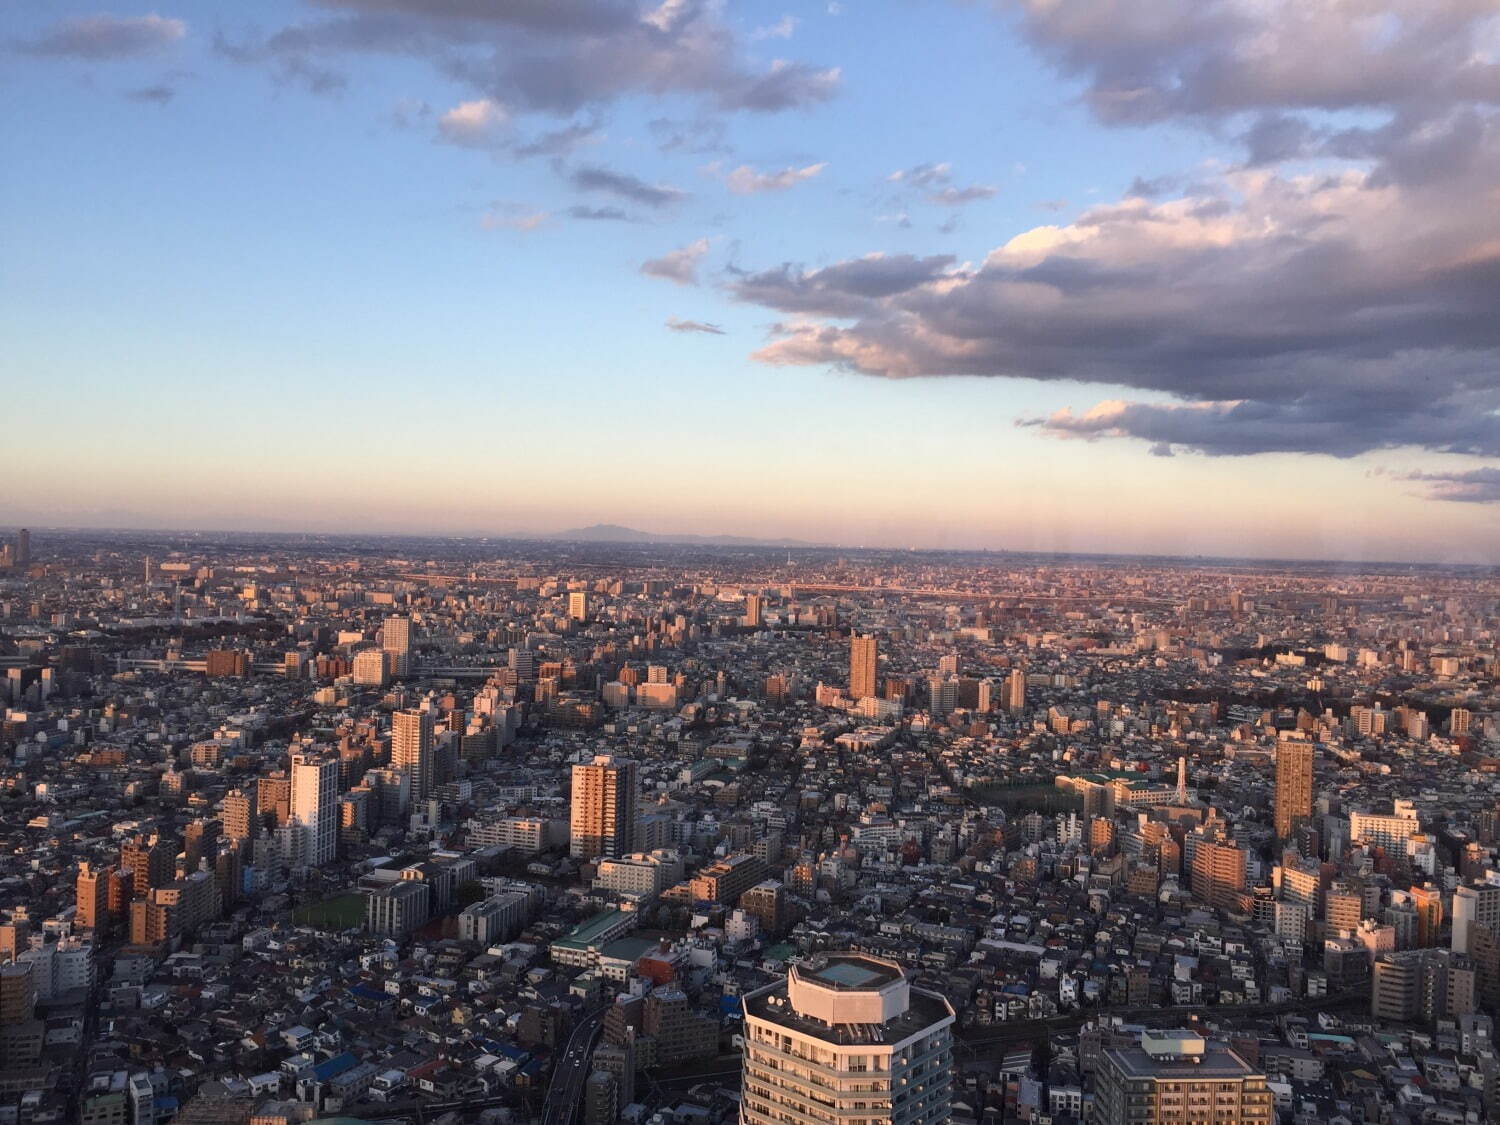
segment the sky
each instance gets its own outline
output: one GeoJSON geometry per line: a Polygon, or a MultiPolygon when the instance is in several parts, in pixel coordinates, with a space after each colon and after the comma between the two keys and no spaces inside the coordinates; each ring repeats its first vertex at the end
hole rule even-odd
{"type": "Polygon", "coordinates": [[[106,8],[57,0],[14,0],[1,24],[0,393],[8,407],[0,450],[0,523],[505,535],[612,522],[660,532],[781,536],[857,545],[1500,563],[1500,13],[1490,0],[820,0],[816,3],[595,0],[271,0],[106,8]]]}

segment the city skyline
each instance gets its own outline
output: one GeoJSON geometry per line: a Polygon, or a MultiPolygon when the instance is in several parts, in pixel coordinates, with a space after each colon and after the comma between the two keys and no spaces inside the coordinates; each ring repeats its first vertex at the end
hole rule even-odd
{"type": "Polygon", "coordinates": [[[1492,293],[1500,139],[1500,24],[1478,4],[1443,0],[1415,18],[1398,6],[1161,4],[1124,16],[1103,4],[650,4],[582,0],[566,5],[279,1],[255,9],[21,4],[7,44],[15,103],[4,144],[22,155],[4,188],[11,297],[1,314],[16,399],[66,408],[66,425],[12,433],[1,522],[31,525],[510,535],[609,522],[664,532],[729,534],[863,545],[1489,563],[1500,526],[1500,419],[1492,293]],[[398,425],[411,428],[400,459],[372,455],[398,425]]]}

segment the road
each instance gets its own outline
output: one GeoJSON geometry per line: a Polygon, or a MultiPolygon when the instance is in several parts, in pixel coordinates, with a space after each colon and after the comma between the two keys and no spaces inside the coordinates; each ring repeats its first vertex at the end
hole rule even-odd
{"type": "Polygon", "coordinates": [[[542,1125],[571,1125],[582,1097],[585,1083],[591,1072],[591,1056],[596,1041],[601,1031],[606,1008],[601,1008],[587,1017],[576,1026],[563,1053],[557,1058],[542,1114],[542,1125]]]}

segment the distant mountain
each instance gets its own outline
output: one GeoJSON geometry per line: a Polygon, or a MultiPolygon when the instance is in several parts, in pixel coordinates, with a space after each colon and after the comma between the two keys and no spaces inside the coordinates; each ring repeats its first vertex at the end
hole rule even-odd
{"type": "Polygon", "coordinates": [[[550,539],[589,543],[652,544],[694,544],[701,545],[788,548],[821,546],[815,543],[789,538],[766,539],[725,535],[668,534],[654,533],[612,524],[596,524],[587,527],[566,530],[545,537],[550,539]]]}

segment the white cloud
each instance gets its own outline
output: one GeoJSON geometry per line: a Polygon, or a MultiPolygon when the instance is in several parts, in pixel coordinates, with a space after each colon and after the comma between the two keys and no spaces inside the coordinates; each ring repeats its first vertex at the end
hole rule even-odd
{"type": "Polygon", "coordinates": [[[438,123],[439,133],[443,140],[459,146],[482,148],[492,147],[502,140],[510,124],[510,115],[504,106],[491,99],[483,98],[461,103],[443,114],[438,123]]]}
{"type": "Polygon", "coordinates": [[[828,165],[822,162],[799,168],[788,167],[777,172],[762,172],[749,165],[742,165],[736,168],[725,177],[725,183],[734,194],[754,194],[788,189],[796,184],[817,177],[828,165]]]}
{"type": "Polygon", "coordinates": [[[790,15],[783,15],[781,19],[773,24],[755,29],[749,37],[756,41],[776,38],[783,39],[791,39],[800,23],[799,19],[790,15]]]}
{"type": "Polygon", "coordinates": [[[648,260],[639,267],[641,273],[683,285],[697,285],[697,265],[710,249],[710,241],[706,238],[702,238],[658,258],[648,260]]]}

